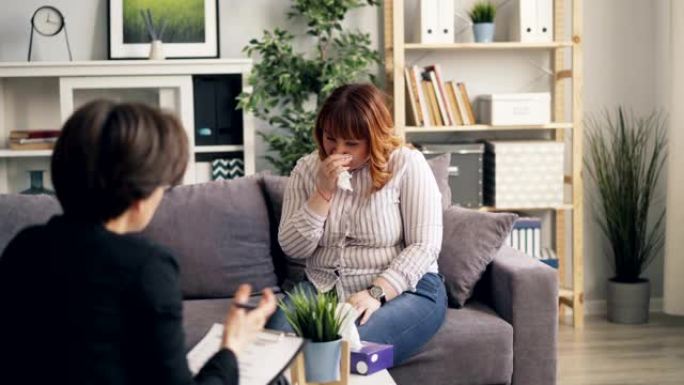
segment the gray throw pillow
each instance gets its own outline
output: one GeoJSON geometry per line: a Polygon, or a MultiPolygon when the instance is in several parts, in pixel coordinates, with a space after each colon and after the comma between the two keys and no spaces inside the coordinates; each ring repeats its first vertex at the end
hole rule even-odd
{"type": "Polygon", "coordinates": [[[462,307],[473,293],[473,289],[487,267],[501,247],[505,239],[510,232],[518,215],[511,213],[494,213],[484,212],[453,206],[443,212],[443,221],[444,227],[442,248],[438,259],[439,271],[444,277],[450,306],[458,308],[462,307]]]}
{"type": "Polygon", "coordinates": [[[451,157],[451,153],[447,153],[428,159],[427,161],[432,170],[442,197],[442,205],[444,211],[451,206],[451,192],[449,182],[448,168],[450,165],[451,157]]]}
{"type": "Polygon", "coordinates": [[[278,278],[278,282],[283,290],[287,291],[291,290],[295,283],[303,281],[305,277],[305,262],[302,260],[293,259],[287,256],[282,250],[278,242],[278,229],[281,219],[284,194],[289,178],[284,176],[272,175],[269,173],[260,173],[261,183],[265,193],[266,199],[270,207],[271,229],[271,249],[278,278]]]}

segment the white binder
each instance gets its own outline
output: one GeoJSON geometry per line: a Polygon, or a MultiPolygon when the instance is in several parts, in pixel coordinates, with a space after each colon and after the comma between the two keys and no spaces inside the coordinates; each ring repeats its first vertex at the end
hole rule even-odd
{"type": "Polygon", "coordinates": [[[510,26],[510,40],[522,42],[549,42],[553,41],[553,0],[513,0],[513,15],[510,26]]]}
{"type": "Polygon", "coordinates": [[[419,13],[413,40],[417,42],[425,44],[444,43],[450,43],[454,42],[454,0],[420,0],[419,13]]]}

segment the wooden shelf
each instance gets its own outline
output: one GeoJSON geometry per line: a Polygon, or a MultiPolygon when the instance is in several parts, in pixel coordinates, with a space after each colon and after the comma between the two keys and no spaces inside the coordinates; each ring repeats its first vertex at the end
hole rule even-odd
{"type": "MultiPolygon", "coordinates": [[[[559,41],[544,43],[532,43],[510,42],[428,44],[405,42],[406,23],[415,23],[416,19],[413,14],[405,15],[405,0],[384,2],[385,72],[388,76],[387,85],[393,99],[393,115],[398,134],[412,141],[419,141],[418,133],[471,133],[471,137],[484,139],[488,132],[516,132],[529,139],[539,133],[548,134],[550,140],[569,144],[571,172],[564,176],[564,204],[556,207],[482,207],[481,211],[527,211],[553,214],[549,220],[551,226],[550,241],[557,252],[559,263],[558,273],[562,283],[568,275],[572,277],[572,290],[562,289],[559,296],[561,316],[567,306],[573,309],[573,326],[582,328],[584,315],[583,234],[584,191],[582,178],[583,116],[583,101],[581,93],[584,84],[583,71],[583,44],[582,0],[553,0],[553,13],[554,23],[553,34],[559,41]],[[511,55],[524,55],[534,52],[549,54],[550,64],[551,119],[565,121],[545,125],[529,126],[516,125],[504,126],[482,125],[435,127],[419,127],[406,125],[408,92],[405,82],[405,69],[415,63],[415,57],[437,53],[441,54],[430,60],[457,59],[460,51],[469,54],[479,52],[503,53],[498,51],[504,51],[511,55]],[[572,23],[565,23],[567,16],[571,16],[572,23]],[[567,245],[571,246],[571,253],[566,252],[567,245]]],[[[484,55],[478,61],[496,61],[499,55],[484,55]]],[[[452,80],[473,82],[476,77],[474,73],[470,78],[452,80]]],[[[480,73],[479,78],[488,78],[488,73],[480,73]]],[[[448,135],[453,140],[459,135],[448,135]]]]}
{"type": "Polygon", "coordinates": [[[564,205],[549,207],[496,207],[486,206],[479,208],[480,211],[491,212],[514,211],[546,211],[550,210],[561,211],[569,211],[573,209],[573,204],[564,204],[564,205]]]}
{"type": "Polygon", "coordinates": [[[204,153],[225,152],[240,152],[244,150],[244,145],[216,145],[212,146],[194,146],[194,153],[204,153]]]}
{"type": "Polygon", "coordinates": [[[574,125],[571,123],[562,123],[553,123],[542,125],[512,125],[500,126],[479,124],[471,125],[447,126],[409,126],[405,127],[404,132],[408,134],[419,133],[432,133],[455,132],[472,132],[495,131],[520,131],[541,130],[570,129],[574,125]]]}
{"type": "Polygon", "coordinates": [[[572,42],[560,42],[538,43],[504,42],[494,42],[492,43],[468,43],[434,44],[408,43],[404,44],[404,48],[406,51],[413,50],[523,50],[546,49],[553,49],[570,47],[574,46],[572,42]]]}
{"type": "Polygon", "coordinates": [[[4,149],[0,149],[0,158],[17,158],[40,157],[51,157],[52,153],[52,150],[18,150],[4,149]]]}

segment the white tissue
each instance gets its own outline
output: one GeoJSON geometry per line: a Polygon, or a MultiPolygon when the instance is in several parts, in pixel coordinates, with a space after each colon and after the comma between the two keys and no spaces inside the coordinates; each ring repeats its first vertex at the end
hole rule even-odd
{"type": "Polygon", "coordinates": [[[344,171],[338,175],[337,186],[341,189],[349,191],[353,191],[353,189],[351,185],[351,178],[352,178],[351,174],[347,171],[344,171]]]}
{"type": "Polygon", "coordinates": [[[340,331],[340,335],[344,340],[348,341],[351,349],[361,349],[362,346],[359,334],[355,322],[359,315],[357,310],[351,305],[345,302],[346,303],[339,303],[336,310],[337,316],[345,317],[340,331]]]}

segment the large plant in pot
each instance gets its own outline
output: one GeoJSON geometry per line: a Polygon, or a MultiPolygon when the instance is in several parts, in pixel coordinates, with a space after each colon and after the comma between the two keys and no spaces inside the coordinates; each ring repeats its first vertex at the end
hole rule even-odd
{"type": "Polygon", "coordinates": [[[306,377],[306,382],[324,383],[340,380],[340,366],[342,347],[342,339],[340,333],[349,313],[338,310],[338,298],[334,292],[324,293],[314,293],[309,290],[296,288],[288,294],[290,302],[280,301],[279,306],[297,335],[307,340],[304,350],[304,357],[306,377]]]}
{"type": "Polygon", "coordinates": [[[598,224],[609,241],[610,247],[609,256],[616,275],[608,281],[608,321],[623,323],[644,323],[648,321],[650,282],[640,276],[663,247],[665,208],[654,214],[652,208],[656,186],[667,156],[664,117],[656,112],[644,117],[638,117],[619,108],[616,114],[605,113],[587,120],[588,134],[588,155],[585,161],[589,175],[596,184],[599,196],[598,206],[595,211],[598,224]]]}
{"type": "Polygon", "coordinates": [[[378,51],[371,49],[370,34],[361,32],[344,30],[343,21],[349,11],[366,5],[377,6],[380,0],[330,0],[326,1],[295,0],[287,17],[306,26],[307,37],[298,37],[297,42],[293,33],[277,28],[273,31],[265,31],[261,39],[252,39],[244,49],[247,54],[257,58],[248,79],[251,90],[241,93],[238,105],[267,122],[275,129],[271,132],[258,132],[267,144],[271,153],[265,158],[283,175],[288,175],[298,159],[315,149],[312,132],[316,114],[326,97],[336,88],[346,83],[376,80],[370,73],[380,61],[378,51]]]}

